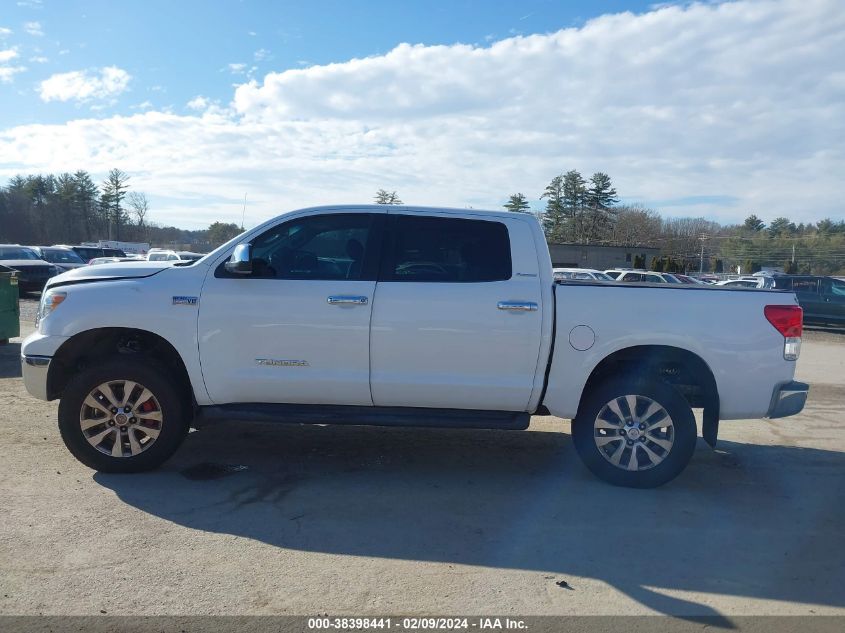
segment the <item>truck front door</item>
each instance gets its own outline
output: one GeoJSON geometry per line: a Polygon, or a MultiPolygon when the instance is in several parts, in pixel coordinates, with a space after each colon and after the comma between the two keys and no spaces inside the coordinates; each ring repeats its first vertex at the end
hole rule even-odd
{"type": "Polygon", "coordinates": [[[252,275],[236,276],[220,265],[208,275],[200,297],[198,328],[202,374],[210,397],[215,404],[252,402],[372,405],[369,382],[370,322],[380,246],[380,227],[385,216],[382,212],[352,213],[321,211],[319,215],[307,215],[284,221],[252,240],[252,275]]]}

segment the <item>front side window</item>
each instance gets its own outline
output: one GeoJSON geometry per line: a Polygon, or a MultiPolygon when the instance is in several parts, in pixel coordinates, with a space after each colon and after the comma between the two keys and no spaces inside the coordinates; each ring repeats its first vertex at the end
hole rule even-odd
{"type": "Polygon", "coordinates": [[[399,215],[394,219],[392,247],[387,255],[381,279],[385,281],[428,282],[489,282],[511,279],[512,266],[508,228],[501,222],[452,218],[399,215]]]}
{"type": "Polygon", "coordinates": [[[252,243],[253,275],[262,278],[327,280],[358,280],[368,278],[364,273],[364,259],[373,219],[372,214],[328,214],[301,218],[282,223],[264,233],[252,243]]]}

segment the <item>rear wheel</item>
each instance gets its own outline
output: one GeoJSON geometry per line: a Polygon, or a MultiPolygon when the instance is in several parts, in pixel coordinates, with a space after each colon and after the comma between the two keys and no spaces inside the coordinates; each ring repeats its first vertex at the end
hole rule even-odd
{"type": "Polygon", "coordinates": [[[175,381],[164,368],[149,359],[120,358],[99,363],[83,371],[68,383],[61,398],[59,409],[59,427],[62,438],[70,452],[85,465],[102,472],[137,472],[153,469],[168,459],[177,449],[188,430],[181,394],[175,381]]]}
{"type": "Polygon", "coordinates": [[[587,395],[573,423],[573,439],[577,452],[586,465],[595,475],[614,485],[642,488],[657,487],[673,479],[684,470],[694,453],[697,435],[695,420],[689,404],[673,387],[658,381],[628,381],[616,380],[603,383],[587,395]]]}

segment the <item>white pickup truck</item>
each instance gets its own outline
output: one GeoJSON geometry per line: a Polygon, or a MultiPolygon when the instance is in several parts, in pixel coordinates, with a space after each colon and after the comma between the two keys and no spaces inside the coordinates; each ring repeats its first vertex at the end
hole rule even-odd
{"type": "Polygon", "coordinates": [[[793,293],[666,284],[555,283],[545,238],[537,220],[529,214],[472,210],[376,206],[333,206],[293,211],[266,222],[195,262],[139,262],[80,268],[52,278],[43,293],[36,330],[22,345],[23,377],[29,393],[44,400],[60,398],[58,427],[68,448],[81,462],[100,471],[129,472],[155,468],[172,455],[190,428],[216,418],[314,423],[525,429],[533,413],[571,419],[575,448],[591,472],[616,485],[654,487],[678,476],[692,457],[698,432],[692,408],[703,408],[702,435],[713,446],[720,420],[788,416],[802,410],[809,387],[793,380],[802,334],[802,313],[793,293]]]}

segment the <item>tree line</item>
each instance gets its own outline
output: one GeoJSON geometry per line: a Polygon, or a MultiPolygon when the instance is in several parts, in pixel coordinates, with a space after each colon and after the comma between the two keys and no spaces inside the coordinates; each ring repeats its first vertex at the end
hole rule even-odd
{"type": "Polygon", "coordinates": [[[577,170],[570,170],[552,178],[538,198],[546,204],[541,212],[533,212],[529,198],[523,193],[512,194],[503,206],[508,211],[535,214],[542,223],[548,242],[659,247],[662,254],[649,262],[638,262],[635,267],[672,272],[735,272],[738,266],[744,273],[758,270],[763,266],[779,267],[788,272],[811,274],[830,274],[845,273],[845,221],[827,218],[814,223],[795,223],[786,217],[777,217],[768,226],[755,214],[750,214],[742,224],[726,225],[699,217],[664,218],[656,211],[640,205],[619,204],[620,199],[609,175],[599,171],[586,180],[577,170]]]}
{"type": "MultiPolygon", "coordinates": [[[[638,262],[639,267],[661,267],[665,270],[729,272],[741,265],[743,273],[763,266],[778,266],[788,271],[818,274],[845,273],[845,221],[826,218],[814,223],[796,223],[785,217],[774,218],[768,225],[752,212],[742,224],[724,225],[700,217],[664,218],[655,210],[639,205],[622,204],[610,175],[598,171],[587,179],[574,169],[553,177],[536,199],[545,203],[543,210],[535,213],[523,192],[511,195],[503,207],[509,211],[537,214],[549,242],[660,247],[662,256],[651,262],[638,262]]],[[[86,170],[59,174],[15,176],[0,191],[0,241],[34,245],[69,244],[106,239],[147,242],[153,245],[181,244],[202,251],[209,250],[241,233],[243,228],[234,223],[214,222],[208,229],[191,231],[149,221],[150,203],[145,193],[131,189],[131,176],[114,168],[99,185],[86,170]]],[[[397,192],[379,188],[373,200],[379,204],[403,204],[397,192]]]]}
{"type": "Polygon", "coordinates": [[[119,169],[112,169],[99,185],[87,171],[80,170],[73,173],[15,176],[0,191],[0,243],[16,243],[32,245],[75,244],[109,239],[134,242],[146,242],[156,245],[187,245],[200,250],[206,250],[226,241],[243,230],[235,224],[215,222],[206,230],[186,230],[171,226],[162,226],[149,220],[150,203],[145,193],[131,189],[130,176],[119,169]]]}

